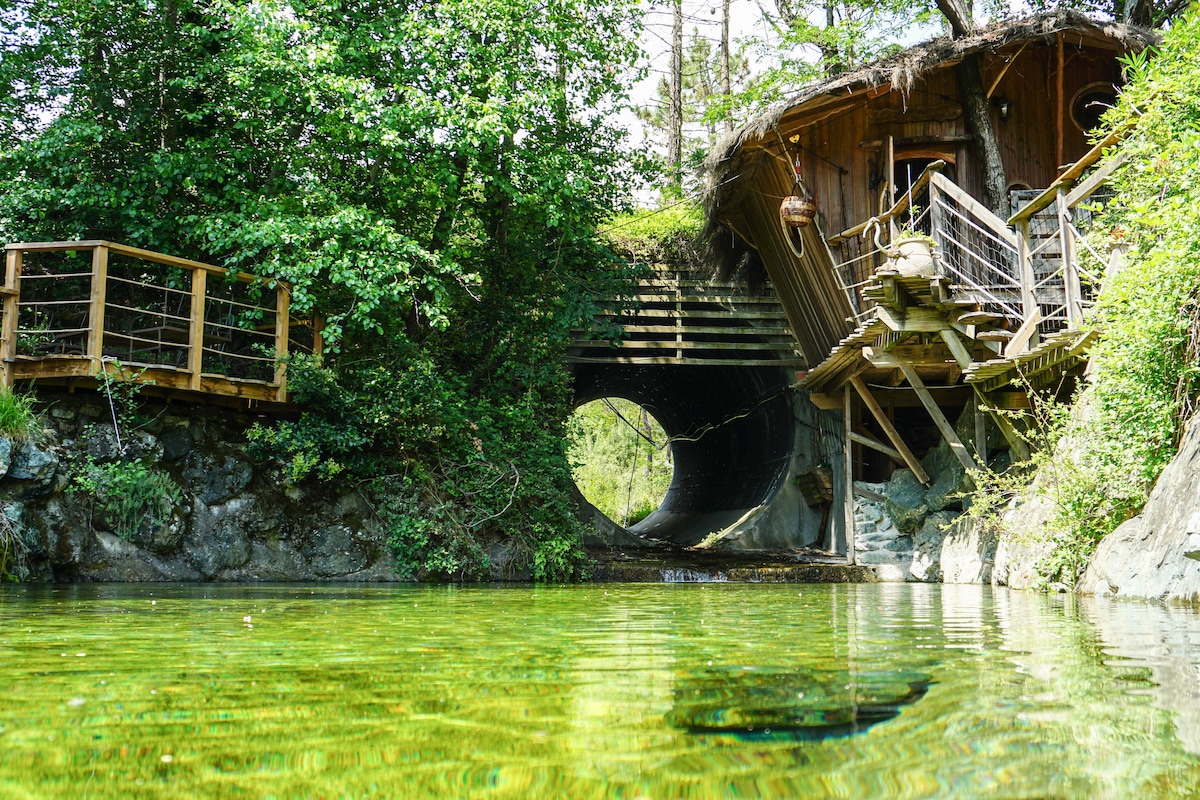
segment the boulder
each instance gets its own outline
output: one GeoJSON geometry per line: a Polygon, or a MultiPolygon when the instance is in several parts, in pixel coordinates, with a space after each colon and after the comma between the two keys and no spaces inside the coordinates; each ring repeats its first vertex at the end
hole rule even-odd
{"type": "Polygon", "coordinates": [[[1078,586],[1080,593],[1191,601],[1200,600],[1200,416],[1190,423],[1176,455],[1161,474],[1140,516],[1127,521],[1101,541],[1078,586]]]}
{"type": "Polygon", "coordinates": [[[894,471],[884,493],[887,499],[885,506],[888,515],[900,532],[912,534],[919,530],[929,510],[925,502],[926,489],[917,479],[910,469],[902,468],[894,471]]]}

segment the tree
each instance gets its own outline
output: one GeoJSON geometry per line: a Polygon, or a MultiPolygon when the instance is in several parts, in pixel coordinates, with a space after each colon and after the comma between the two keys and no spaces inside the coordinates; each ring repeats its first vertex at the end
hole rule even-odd
{"type": "Polygon", "coordinates": [[[0,234],[9,240],[110,238],[292,282],[297,312],[318,308],[327,316],[331,359],[320,365],[293,365],[296,387],[324,416],[280,441],[330,467],[417,477],[409,488],[424,506],[443,502],[475,537],[574,531],[568,508],[545,497],[567,494],[569,475],[559,435],[570,401],[560,357],[571,327],[591,317],[588,297],[613,260],[593,233],[620,200],[631,176],[609,113],[623,98],[625,72],[636,56],[637,11],[628,0],[443,0],[439,3],[372,0],[164,0],[137,4],[114,0],[0,0],[5,36],[0,41],[0,234]]]}

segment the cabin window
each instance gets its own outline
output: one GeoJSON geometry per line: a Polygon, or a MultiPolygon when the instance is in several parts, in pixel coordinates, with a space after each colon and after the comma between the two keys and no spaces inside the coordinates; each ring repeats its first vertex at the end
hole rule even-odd
{"type": "Polygon", "coordinates": [[[1097,82],[1085,86],[1077,92],[1071,102],[1070,109],[1070,115],[1073,122],[1081,131],[1087,132],[1095,128],[1099,125],[1101,115],[1117,102],[1116,93],[1111,83],[1097,82]]]}

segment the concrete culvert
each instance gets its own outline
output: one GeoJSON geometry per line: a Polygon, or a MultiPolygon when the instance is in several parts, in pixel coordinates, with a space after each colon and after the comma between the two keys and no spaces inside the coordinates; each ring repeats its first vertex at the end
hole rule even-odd
{"type": "Polygon", "coordinates": [[[753,509],[767,504],[787,477],[795,439],[795,424],[788,372],[779,368],[730,366],[646,366],[622,364],[578,364],[574,373],[576,406],[605,397],[624,398],[645,407],[672,440],[674,476],[659,509],[629,528],[632,533],[685,546],[696,545],[708,534],[731,526],[753,509]]]}

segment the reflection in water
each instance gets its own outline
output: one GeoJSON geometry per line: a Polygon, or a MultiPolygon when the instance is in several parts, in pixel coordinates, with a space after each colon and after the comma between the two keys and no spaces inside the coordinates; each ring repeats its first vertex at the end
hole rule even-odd
{"type": "Polygon", "coordinates": [[[862,672],[815,670],[794,671],[750,666],[734,666],[706,669],[683,679],[676,685],[674,705],[666,717],[668,724],[694,734],[713,733],[733,734],[745,740],[782,739],[813,741],[862,733],[877,723],[897,717],[901,707],[924,697],[929,685],[929,676],[902,672],[862,672]]]}
{"type": "Polygon", "coordinates": [[[123,797],[138,796],[607,797],[1174,797],[1200,786],[1200,618],[1189,609],[996,592],[974,586],[641,585],[550,588],[145,586],[9,587],[0,590],[0,796],[123,797]]]}

